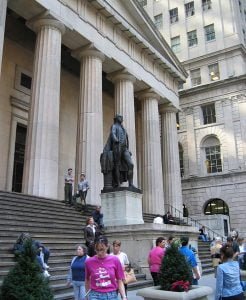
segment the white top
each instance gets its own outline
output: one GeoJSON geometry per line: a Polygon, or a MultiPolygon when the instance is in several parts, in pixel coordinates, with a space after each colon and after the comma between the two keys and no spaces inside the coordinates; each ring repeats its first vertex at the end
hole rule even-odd
{"type": "Polygon", "coordinates": [[[124,267],[125,265],[129,265],[129,261],[126,253],[120,251],[119,254],[115,255],[116,254],[111,253],[111,255],[118,257],[120,261],[122,266],[124,267]]]}
{"type": "Polygon", "coordinates": [[[155,219],[154,217],[153,223],[158,224],[163,224],[163,218],[161,217],[156,217],[155,219]]]}

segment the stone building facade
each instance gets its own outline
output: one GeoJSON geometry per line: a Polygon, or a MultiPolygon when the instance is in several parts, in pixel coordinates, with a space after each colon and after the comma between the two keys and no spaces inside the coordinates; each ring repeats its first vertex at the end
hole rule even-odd
{"type": "Polygon", "coordinates": [[[63,199],[64,175],[71,166],[77,179],[81,172],[85,172],[91,186],[88,196],[88,204],[99,204],[102,185],[102,178],[99,159],[115,113],[121,113],[130,138],[130,146],[135,166],[135,184],[143,190],[143,208],[145,212],[164,214],[164,203],[170,203],[177,209],[182,210],[181,182],[179,173],[178,138],[176,128],[176,113],[179,108],[178,84],[184,82],[187,74],[176,57],[137,1],[104,0],[25,0],[21,1],[3,0],[0,5],[0,57],[1,67],[0,94],[0,164],[1,168],[0,181],[0,189],[25,193],[45,197],[63,199]],[[162,140],[160,136],[159,114],[161,115],[162,140]]]}
{"type": "Polygon", "coordinates": [[[246,211],[246,203],[245,199],[246,187],[246,94],[246,1],[216,0],[173,1],[169,0],[150,0],[146,1],[140,1],[177,56],[183,64],[189,76],[185,84],[179,86],[180,104],[181,109],[178,115],[178,135],[179,143],[183,201],[190,215],[212,228],[226,235],[230,228],[236,228],[242,235],[246,233],[244,222],[246,211]]]}

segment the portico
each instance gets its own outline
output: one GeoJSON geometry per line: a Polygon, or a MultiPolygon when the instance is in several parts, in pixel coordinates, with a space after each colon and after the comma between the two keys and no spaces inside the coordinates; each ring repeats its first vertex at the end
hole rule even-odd
{"type": "MultiPolygon", "coordinates": [[[[31,6],[28,1],[23,1],[22,6],[14,1],[8,1],[9,8],[27,21],[27,26],[36,32],[36,45],[34,56],[31,96],[29,100],[28,121],[28,131],[26,145],[23,182],[23,191],[29,194],[53,198],[63,198],[63,176],[59,172],[73,166],[77,178],[79,173],[85,172],[91,188],[86,202],[99,205],[102,186],[102,177],[99,160],[109,125],[115,112],[122,114],[124,119],[124,125],[128,132],[130,148],[135,166],[134,184],[142,188],[143,194],[143,208],[145,212],[157,214],[164,213],[164,201],[181,210],[182,206],[181,187],[179,165],[177,137],[174,135],[176,127],[175,114],[179,107],[178,91],[178,82],[185,79],[186,73],[167,45],[145,18],[141,9],[134,1],[118,2],[113,6],[107,1],[62,1],[54,0],[51,5],[48,1],[33,1],[31,6]],[[80,75],[76,91],[77,107],[73,104],[76,120],[76,129],[68,124],[69,132],[62,131],[63,126],[61,114],[66,114],[60,99],[65,95],[61,71],[61,47],[63,43],[80,65],[80,75]],[[103,74],[114,86],[114,96],[108,96],[103,90],[102,84],[103,74]],[[131,25],[124,14],[132,12],[135,19],[131,25]],[[65,144],[71,134],[76,136],[74,144],[65,144]],[[160,131],[159,118],[160,112],[162,116],[162,136],[160,131]],[[141,114],[136,113],[135,108],[137,104],[141,106],[141,114]],[[137,132],[136,125],[141,121],[141,132],[137,132]],[[142,146],[137,144],[139,135],[142,135],[142,146]],[[176,176],[174,180],[170,180],[170,176],[176,176]],[[142,173],[139,177],[136,170],[142,173]],[[140,23],[146,24],[141,28],[140,23]]],[[[2,179],[0,183],[2,189],[9,184],[2,179]]],[[[66,104],[71,100],[66,96],[66,104]]],[[[4,81],[3,74],[0,80],[4,81]]]]}

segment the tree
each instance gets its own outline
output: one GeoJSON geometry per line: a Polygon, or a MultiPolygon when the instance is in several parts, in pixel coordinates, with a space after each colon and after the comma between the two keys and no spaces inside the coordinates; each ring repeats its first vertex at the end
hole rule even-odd
{"type": "Polygon", "coordinates": [[[162,264],[160,270],[160,285],[162,290],[166,290],[184,291],[185,288],[183,287],[182,282],[186,286],[190,286],[192,282],[192,273],[191,268],[187,262],[184,256],[179,251],[179,245],[176,243],[172,243],[170,247],[166,251],[165,255],[162,261],[162,264]],[[172,288],[172,285],[177,282],[181,282],[181,284],[175,285],[175,289],[172,288]]]}
{"type": "Polygon", "coordinates": [[[24,249],[22,253],[16,257],[16,263],[4,279],[1,289],[0,296],[0,300],[50,300],[54,299],[49,284],[48,279],[44,278],[37,260],[36,256],[37,256],[35,247],[33,247],[32,239],[28,239],[24,245],[24,249]]]}

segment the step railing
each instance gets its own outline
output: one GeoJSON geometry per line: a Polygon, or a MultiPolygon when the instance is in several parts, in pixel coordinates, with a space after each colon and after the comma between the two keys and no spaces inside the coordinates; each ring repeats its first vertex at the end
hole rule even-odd
{"type": "Polygon", "coordinates": [[[202,226],[204,226],[207,234],[210,241],[215,239],[216,237],[220,237],[222,240],[222,242],[226,241],[226,237],[217,232],[213,230],[207,226],[198,221],[193,218],[189,217],[186,211],[181,212],[181,211],[169,204],[165,204],[165,212],[170,212],[174,220],[174,224],[179,225],[187,225],[195,227],[199,230],[202,226]]]}

